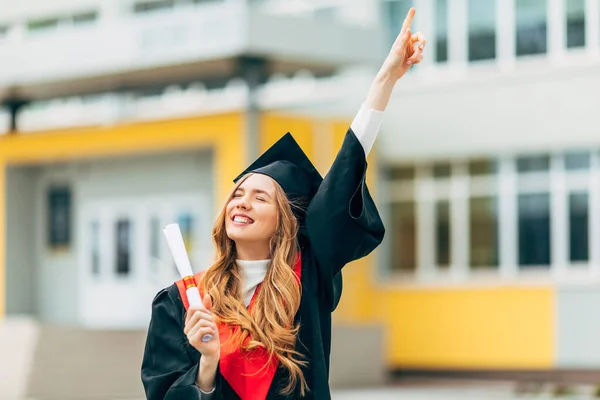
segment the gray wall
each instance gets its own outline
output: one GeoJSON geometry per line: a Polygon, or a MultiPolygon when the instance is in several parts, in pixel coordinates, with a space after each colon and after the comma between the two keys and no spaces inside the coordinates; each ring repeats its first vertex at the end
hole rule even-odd
{"type": "Polygon", "coordinates": [[[582,287],[559,288],[557,298],[557,364],[557,368],[600,368],[600,287],[582,287]]]}
{"type": "Polygon", "coordinates": [[[7,275],[6,300],[7,314],[31,314],[35,312],[35,289],[35,278],[34,223],[34,199],[36,175],[35,169],[30,168],[8,167],[6,179],[6,259],[7,275]]]}

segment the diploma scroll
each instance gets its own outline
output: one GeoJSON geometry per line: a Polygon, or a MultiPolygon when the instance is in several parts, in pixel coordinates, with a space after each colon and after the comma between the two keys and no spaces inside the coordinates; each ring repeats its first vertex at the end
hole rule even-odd
{"type": "MultiPolygon", "coordinates": [[[[190,306],[195,306],[204,308],[200,294],[193,277],[193,273],[182,235],[178,224],[168,224],[163,231],[172,254],[178,271],[185,285],[187,298],[190,306]]],[[[203,336],[202,341],[205,342],[212,340],[212,335],[207,334],[203,336]]]]}

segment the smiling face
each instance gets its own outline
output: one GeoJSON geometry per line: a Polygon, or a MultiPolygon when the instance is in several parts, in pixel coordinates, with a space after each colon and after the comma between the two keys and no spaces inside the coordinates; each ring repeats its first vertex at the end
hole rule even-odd
{"type": "Polygon", "coordinates": [[[272,178],[261,174],[252,174],[238,186],[226,207],[225,225],[227,236],[238,245],[244,243],[268,248],[271,239],[277,230],[278,222],[278,208],[276,194],[276,184],[272,178]]]}

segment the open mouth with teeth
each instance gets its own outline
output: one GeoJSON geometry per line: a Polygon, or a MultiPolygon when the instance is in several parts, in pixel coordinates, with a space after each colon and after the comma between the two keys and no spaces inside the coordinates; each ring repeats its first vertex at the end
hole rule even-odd
{"type": "Polygon", "coordinates": [[[236,224],[245,225],[249,225],[253,223],[255,221],[248,217],[239,215],[234,215],[232,219],[232,221],[236,224]]]}

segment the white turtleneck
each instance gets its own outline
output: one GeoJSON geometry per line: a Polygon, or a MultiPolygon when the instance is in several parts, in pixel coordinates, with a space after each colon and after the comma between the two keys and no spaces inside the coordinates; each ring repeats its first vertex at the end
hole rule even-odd
{"type": "Polygon", "coordinates": [[[248,306],[253,296],[257,286],[264,280],[269,264],[271,260],[236,260],[237,265],[239,266],[242,272],[244,279],[243,278],[244,286],[243,292],[245,305],[248,306]]]}

